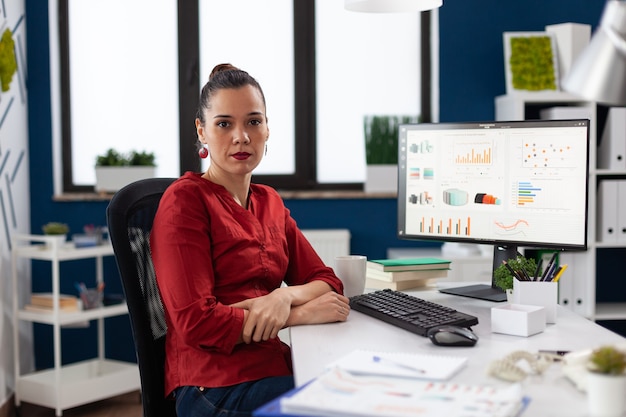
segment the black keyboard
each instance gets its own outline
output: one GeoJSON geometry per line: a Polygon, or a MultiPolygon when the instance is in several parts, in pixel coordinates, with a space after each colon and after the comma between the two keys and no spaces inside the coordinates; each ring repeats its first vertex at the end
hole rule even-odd
{"type": "Polygon", "coordinates": [[[429,329],[444,325],[453,325],[468,328],[479,323],[477,317],[460,312],[454,309],[394,290],[384,289],[350,298],[350,307],[354,310],[424,337],[429,329]]]}

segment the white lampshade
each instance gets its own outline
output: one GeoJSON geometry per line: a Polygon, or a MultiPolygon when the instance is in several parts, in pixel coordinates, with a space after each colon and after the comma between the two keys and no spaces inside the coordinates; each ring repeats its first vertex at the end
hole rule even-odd
{"type": "Polygon", "coordinates": [[[429,10],[437,8],[441,6],[444,0],[343,0],[345,1],[344,5],[346,10],[361,12],[387,13],[396,12],[415,12],[429,10]]]}
{"type": "Polygon", "coordinates": [[[599,28],[594,34],[588,46],[581,52],[562,82],[563,89],[572,93],[577,94],[588,100],[613,105],[621,106],[626,105],[626,1],[620,0],[609,0],[606,4],[599,28]]]}

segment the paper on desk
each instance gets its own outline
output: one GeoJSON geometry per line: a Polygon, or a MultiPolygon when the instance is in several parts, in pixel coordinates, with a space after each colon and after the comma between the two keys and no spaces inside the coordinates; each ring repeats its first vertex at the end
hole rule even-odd
{"type": "Polygon", "coordinates": [[[285,414],[311,416],[340,417],[352,416],[375,417],[443,416],[450,417],[509,417],[518,415],[524,404],[520,384],[515,384],[502,388],[422,381],[412,379],[375,376],[354,375],[339,368],[332,368],[291,396],[280,398],[281,412],[285,414]]]}
{"type": "Polygon", "coordinates": [[[445,380],[450,378],[466,365],[467,361],[466,357],[421,354],[394,352],[380,352],[364,350],[356,350],[327,365],[327,369],[338,367],[353,374],[368,375],[376,375],[434,380],[445,380]]]}

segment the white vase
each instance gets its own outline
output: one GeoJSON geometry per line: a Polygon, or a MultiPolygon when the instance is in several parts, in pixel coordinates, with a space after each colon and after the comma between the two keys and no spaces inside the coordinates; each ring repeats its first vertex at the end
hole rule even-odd
{"type": "Polygon", "coordinates": [[[67,236],[68,235],[65,234],[61,235],[46,235],[46,239],[47,241],[43,248],[49,248],[53,250],[61,248],[66,242],[67,240],[67,236]]]}
{"type": "Polygon", "coordinates": [[[587,383],[588,409],[590,417],[619,417],[623,416],[626,407],[626,375],[609,375],[592,372],[587,372],[587,383]]]}
{"type": "Polygon", "coordinates": [[[384,192],[397,193],[398,189],[398,166],[390,164],[383,164],[379,165],[366,165],[366,179],[364,188],[365,192],[373,193],[376,192],[384,192]]]}
{"type": "Polygon", "coordinates": [[[143,179],[155,177],[156,167],[150,166],[99,166],[95,168],[96,177],[95,192],[115,192],[130,183],[143,179]]]}

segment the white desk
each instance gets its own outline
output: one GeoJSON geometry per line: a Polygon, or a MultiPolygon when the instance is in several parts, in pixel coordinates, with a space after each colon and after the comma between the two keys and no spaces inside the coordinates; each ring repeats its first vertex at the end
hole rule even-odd
{"type": "MultiPolygon", "coordinates": [[[[556,324],[548,324],[544,332],[530,337],[521,337],[492,333],[490,329],[490,308],[501,303],[496,303],[439,293],[434,286],[420,291],[410,291],[414,295],[478,317],[480,323],[472,328],[480,339],[475,347],[441,347],[433,345],[428,338],[421,337],[352,310],[346,322],[320,325],[297,326],[290,328],[290,333],[296,385],[300,385],[322,373],[325,365],[356,349],[364,349],[464,356],[469,357],[468,366],[452,378],[454,382],[498,386],[511,384],[488,375],[487,369],[492,360],[500,359],[517,349],[535,352],[539,350],[560,350],[573,351],[591,348],[610,343],[624,343],[626,339],[562,307],[558,307],[556,324]]],[[[522,416],[586,416],[586,395],[579,391],[561,372],[559,363],[551,366],[543,375],[527,377],[523,383],[524,394],[531,397],[531,403],[522,416]]],[[[461,283],[440,283],[439,285],[457,286],[461,283]]]]}

